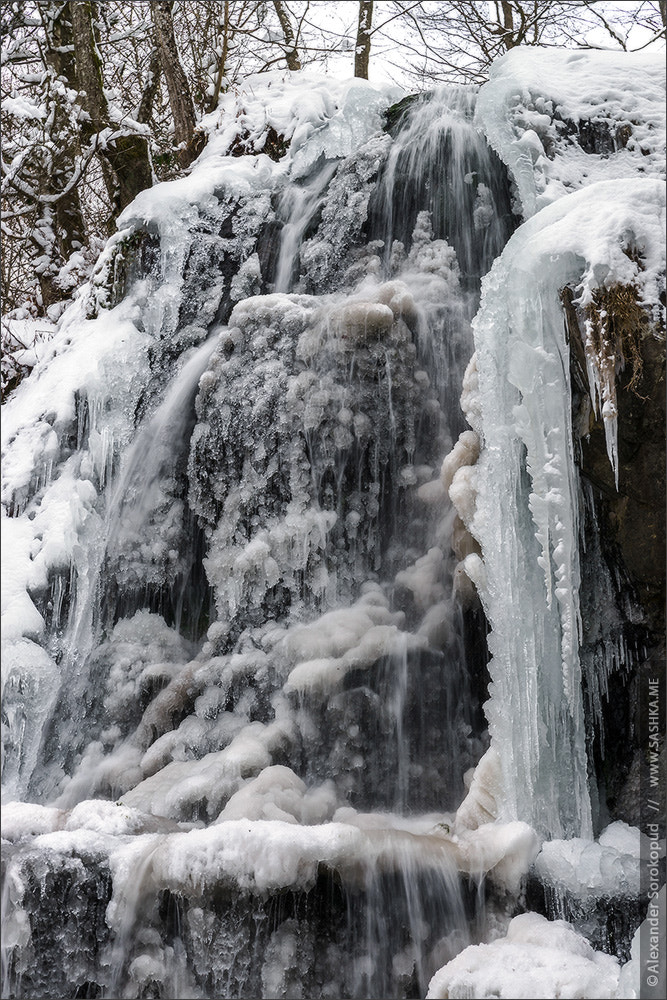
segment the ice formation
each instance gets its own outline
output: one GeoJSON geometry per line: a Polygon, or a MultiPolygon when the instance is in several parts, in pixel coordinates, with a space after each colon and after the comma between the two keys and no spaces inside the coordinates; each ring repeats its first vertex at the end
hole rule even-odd
{"type": "MultiPolygon", "coordinates": [[[[526,221],[516,232],[484,281],[482,305],[474,321],[475,355],[464,383],[462,406],[484,444],[474,472],[474,506],[463,490],[467,526],[485,553],[483,570],[474,554],[465,563],[477,585],[491,625],[491,698],[487,710],[490,731],[500,750],[506,790],[501,814],[528,816],[535,827],[554,836],[592,836],[581,687],[578,526],[569,376],[569,349],[560,300],[561,289],[572,287],[579,308],[585,310],[599,287],[632,286],[651,311],[659,301],[664,272],[664,184],[658,178],[664,159],[664,126],[655,99],[662,77],[654,61],[647,64],[648,90],[640,95],[627,77],[627,89],[604,101],[595,96],[610,89],[604,77],[597,77],[591,102],[574,100],[579,72],[586,78],[613,60],[607,53],[584,62],[576,55],[523,54],[501,58],[480,96],[476,116],[511,171],[526,221]],[[582,146],[573,141],[570,125],[617,136],[585,153],[587,169],[581,167],[582,146]],[[552,141],[538,158],[528,154],[528,146],[539,142],[533,125],[552,141]],[[650,106],[638,127],[632,117],[646,101],[650,106]],[[515,726],[516,711],[531,724],[515,726]]],[[[615,409],[606,401],[602,407],[609,457],[618,479],[615,409]]],[[[604,401],[603,377],[594,359],[587,370],[594,408],[604,401]]],[[[624,360],[621,354],[612,365],[612,380],[624,360]]],[[[632,74],[634,58],[621,71],[632,74]]]]}
{"type": "MultiPolygon", "coordinates": [[[[632,976],[568,926],[529,912],[508,921],[530,871],[565,904],[586,881],[594,898],[636,895],[637,831],[613,823],[594,841],[584,710],[580,657],[578,486],[573,461],[568,352],[560,294],[568,286],[583,316],[599,288],[630,284],[648,308],[658,301],[662,218],[654,69],[639,90],[632,58],[516,52],[499,61],[482,93],[445,91],[383,112],[402,94],[358,81],[339,84],[304,75],[257,77],[208,119],[209,143],[188,176],[144,192],[127,208],[92,277],[60,322],[47,352],[7,404],[3,422],[3,683],[4,996],[416,996],[492,995],[601,996],[632,976]],[[581,135],[597,113],[615,137],[608,151],[587,153],[590,175],[583,183],[581,135]],[[483,620],[470,581],[480,595],[491,630],[488,699],[483,620]],[[509,953],[525,972],[524,994],[502,969],[509,953]],[[573,103],[582,74],[595,83],[590,102],[573,103]],[[624,73],[617,97],[602,100],[610,71],[624,73]],[[275,161],[265,149],[278,140],[283,154],[275,161]]],[[[591,403],[606,410],[610,381],[589,350],[591,403]]],[[[616,462],[614,416],[607,411],[610,460],[616,462]]]]}

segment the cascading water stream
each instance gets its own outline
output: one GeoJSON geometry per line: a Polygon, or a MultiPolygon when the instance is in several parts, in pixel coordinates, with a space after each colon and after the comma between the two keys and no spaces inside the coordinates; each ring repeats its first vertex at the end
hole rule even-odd
{"type": "MultiPolygon", "coordinates": [[[[193,402],[199,380],[205,370],[220,335],[219,329],[187,358],[167,388],[164,399],[139,430],[122,463],[118,476],[105,485],[106,513],[89,540],[84,573],[79,566],[76,589],[66,629],[58,643],[63,655],[60,663],[62,680],[55,715],[45,718],[43,744],[31,772],[41,772],[33,781],[33,793],[43,797],[52,795],[62,777],[62,763],[68,765],[67,755],[60,762],[54,747],[69,748],[70,753],[82,750],[83,738],[90,738],[99,712],[99,702],[91,698],[91,690],[105,682],[91,668],[91,652],[102,642],[103,628],[111,628],[118,617],[134,607],[133,590],[138,584],[144,601],[151,585],[159,590],[181,576],[184,588],[194,557],[184,536],[184,525],[174,518],[172,540],[175,547],[159,554],[151,550],[149,560],[160,567],[138,581],[133,573],[150,536],[150,525],[164,515],[165,489],[175,486],[179,461],[182,466],[194,419],[193,402]]],[[[185,516],[182,504],[178,511],[185,516]]]]}
{"type": "MultiPolygon", "coordinates": [[[[193,404],[199,382],[225,329],[218,328],[204,343],[194,349],[170,384],[163,401],[138,433],[124,461],[117,483],[112,489],[105,525],[106,548],[105,557],[122,590],[132,590],[134,578],[142,589],[146,583],[145,573],[138,579],[132,562],[145,563],[141,546],[147,544],[146,535],[150,535],[151,527],[164,513],[165,491],[179,490],[178,469],[185,464],[189,442],[195,420],[193,404]]],[[[182,538],[184,526],[174,523],[174,548],[165,553],[152,550],[149,557],[154,563],[160,558],[161,586],[178,575],[187,580],[189,570],[195,558],[194,552],[188,551],[188,540],[182,538]],[[185,546],[185,552],[177,551],[185,546]]],[[[111,618],[128,613],[116,610],[111,618]]],[[[180,621],[176,615],[175,628],[180,631],[180,621]]]]}
{"type": "Polygon", "coordinates": [[[338,165],[336,161],[325,161],[320,167],[316,166],[314,174],[302,183],[289,185],[283,193],[277,212],[279,218],[283,218],[285,222],[280,234],[280,246],[275,270],[274,287],[275,292],[288,292],[291,288],[295,269],[298,265],[298,252],[307,230],[324,203],[327,187],[333,176],[338,165]]]}
{"type": "Polygon", "coordinates": [[[396,239],[408,250],[419,210],[428,209],[434,238],[447,240],[455,250],[464,289],[472,293],[475,306],[479,299],[479,282],[503,248],[515,224],[502,168],[495,154],[473,122],[477,90],[473,88],[441,88],[426,97],[418,98],[404,111],[395,125],[395,139],[369,207],[371,238],[383,239],[385,268],[390,261],[396,239]]]}
{"type": "MultiPolygon", "coordinates": [[[[456,397],[471,346],[469,322],[480,276],[506,236],[509,214],[493,206],[502,189],[499,166],[469,121],[473,101],[441,96],[417,106],[375,168],[365,239],[384,241],[384,275],[337,280],[336,294],[286,294],[292,287],[313,287],[307,270],[340,225],[330,201],[353,194],[341,185],[338,161],[320,163],[308,181],[286,187],[276,210],[283,224],[272,284],[275,294],[241,300],[226,326],[193,351],[139,426],[115,479],[104,490],[104,513],[88,546],[88,568],[76,588],[62,647],[70,650],[71,689],[58,706],[35,784],[47,801],[64,770],[70,772],[57,805],[85,816],[95,794],[118,796],[118,814],[158,817],[140,851],[120,846],[110,858],[114,889],[104,971],[95,973],[104,997],[135,989],[153,960],[141,955],[141,941],[159,941],[159,894],[172,878],[168,857],[193,824],[226,833],[245,811],[252,819],[289,816],[300,839],[326,820],[369,849],[365,860],[332,860],[320,888],[310,880],[277,930],[266,922],[260,892],[236,916],[239,934],[264,970],[212,957],[203,995],[249,996],[273,982],[290,939],[301,949],[314,931],[300,911],[316,913],[334,871],[340,911],[322,939],[350,954],[349,969],[328,970],[344,996],[422,994],[441,957],[469,943],[479,900],[461,885],[441,809],[455,808],[463,793],[461,777],[482,752],[471,726],[478,714],[454,596],[451,521],[431,499],[439,464],[461,429],[456,397]],[[191,530],[206,542],[204,565],[218,614],[201,652],[179,669],[179,599],[164,600],[176,586],[193,602],[190,571],[197,554],[191,530]],[[272,805],[282,780],[288,805],[272,805]],[[442,199],[434,182],[444,174],[449,194],[442,199]]],[[[192,897],[173,884],[178,929],[169,960],[183,983],[200,962],[194,929],[201,922],[227,936],[234,931],[197,883],[192,897]]],[[[169,314],[178,331],[173,274],[169,270],[169,314]]],[[[303,968],[300,989],[312,989],[313,970],[303,968]]],[[[161,257],[176,259],[164,235],[161,257]]]]}

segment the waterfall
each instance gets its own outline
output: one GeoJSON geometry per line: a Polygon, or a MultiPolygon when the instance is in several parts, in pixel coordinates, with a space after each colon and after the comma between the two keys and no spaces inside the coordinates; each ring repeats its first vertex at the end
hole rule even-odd
{"type": "MultiPolygon", "coordinates": [[[[552,866],[540,844],[595,836],[584,687],[602,700],[581,647],[580,483],[576,471],[569,356],[559,293],[595,264],[592,242],[560,244],[573,217],[586,233],[586,191],[571,193],[526,221],[507,153],[473,88],[448,89],[386,109],[394,96],[357,81],[324,103],[309,125],[295,115],[289,153],[277,164],[261,153],[230,157],[215,134],[190,176],[146,191],[127,209],[88,286],[65,317],[51,356],[16,393],[7,432],[3,529],[15,560],[7,587],[14,623],[3,658],[3,773],[8,847],[3,894],[3,997],[425,997],[435,972],[502,934],[520,903],[530,868],[548,881],[552,866]]],[[[629,192],[625,222],[638,215],[639,188],[629,192]]],[[[653,181],[644,180],[644,202],[656,197],[653,181]]]]}

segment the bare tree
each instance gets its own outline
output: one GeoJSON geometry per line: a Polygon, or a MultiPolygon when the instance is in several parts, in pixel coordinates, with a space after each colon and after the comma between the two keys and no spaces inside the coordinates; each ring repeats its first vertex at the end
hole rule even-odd
{"type": "Polygon", "coordinates": [[[71,182],[77,175],[77,155],[80,151],[76,130],[71,127],[70,114],[65,88],[76,88],[76,72],[72,47],[72,25],[67,4],[43,4],[41,12],[45,29],[44,61],[48,72],[46,98],[49,109],[47,134],[48,140],[34,147],[35,165],[39,164],[34,178],[35,204],[37,211],[31,238],[41,253],[35,270],[40,286],[43,308],[47,308],[62,298],[63,290],[58,284],[64,265],[86,244],[86,231],[77,185],[71,182]]]}
{"type": "Polygon", "coordinates": [[[648,2],[633,4],[608,2],[604,0],[491,0],[484,2],[469,0],[448,0],[440,3],[394,0],[391,6],[392,16],[373,29],[374,38],[383,44],[385,61],[422,80],[483,82],[492,61],[512,48],[523,45],[548,45],[592,47],[590,36],[594,28],[604,28],[612,45],[625,49],[645,46],[664,36],[663,3],[648,2]],[[645,30],[636,45],[634,41],[637,27],[645,30]],[[400,40],[394,29],[400,24],[400,40]]]}
{"type": "Polygon", "coordinates": [[[663,0],[659,2],[644,2],[633,4],[603,3],[598,0],[584,0],[584,4],[592,21],[603,28],[616,45],[626,51],[646,47],[660,38],[664,38],[667,19],[667,3],[663,0]],[[635,29],[642,29],[640,33],[635,29]]]}
{"type": "Polygon", "coordinates": [[[662,0],[645,0],[632,4],[602,0],[438,0],[389,0],[340,5],[341,28],[318,21],[322,5],[303,0],[198,0],[194,3],[69,0],[2,0],[0,20],[3,38],[2,107],[2,275],[7,309],[29,300],[32,311],[56,310],[85,275],[122,208],[156,177],[167,180],[189,164],[197,151],[197,117],[216,109],[222,93],[245,75],[283,67],[294,69],[355,47],[354,75],[368,78],[371,45],[374,58],[425,85],[437,81],[483,81],[493,58],[517,46],[539,44],[583,47],[598,42],[627,49],[649,45],[665,35],[666,3],[662,0]]]}
{"type": "Polygon", "coordinates": [[[181,64],[175,39],[170,0],[151,0],[150,7],[158,45],[162,67],[167,87],[174,125],[174,142],[178,149],[179,162],[184,166],[188,166],[195,154],[193,141],[196,122],[195,110],[187,78],[181,64]]]}
{"type": "MultiPolygon", "coordinates": [[[[76,169],[75,154],[78,150],[72,148],[73,142],[68,143],[61,141],[68,129],[68,108],[61,98],[55,102],[53,120],[53,132],[62,137],[52,161],[52,168],[44,189],[48,193],[61,195],[55,203],[55,232],[60,255],[64,261],[86,243],[86,230],[77,187],[68,185],[76,169]]],[[[43,12],[46,42],[44,52],[46,65],[52,72],[56,81],[61,80],[71,88],[76,88],[76,69],[73,51],[72,27],[68,6],[64,4],[43,5],[43,12]]]]}
{"type": "Polygon", "coordinates": [[[285,58],[289,69],[294,71],[302,69],[301,63],[296,45],[295,36],[285,4],[279,0],[274,0],[273,5],[282,30],[285,42],[285,58]]]}
{"type": "Polygon", "coordinates": [[[10,68],[3,71],[3,122],[2,194],[3,206],[3,277],[5,294],[14,299],[31,279],[38,286],[37,300],[42,313],[58,302],[80,278],[81,251],[86,247],[87,235],[79,194],[79,186],[84,171],[90,160],[90,152],[81,150],[77,108],[73,99],[77,92],[72,43],[72,27],[68,4],[42,3],[38,10],[22,9],[16,4],[8,12],[14,36],[7,43],[4,54],[10,68]],[[22,111],[15,118],[12,113],[13,103],[18,97],[22,111]],[[26,275],[17,274],[23,258],[26,275]],[[34,45],[38,29],[41,35],[41,46],[34,45]]]}
{"type": "Polygon", "coordinates": [[[71,13],[77,78],[89,120],[82,122],[81,130],[84,139],[97,141],[103,132],[108,134],[98,142],[103,162],[104,175],[113,208],[111,226],[122,209],[128,205],[139,192],[152,185],[152,171],[147,137],[130,127],[112,128],[107,99],[105,95],[101,61],[93,29],[93,6],[89,0],[72,0],[71,13]]]}
{"type": "Polygon", "coordinates": [[[368,79],[373,13],[373,0],[359,0],[357,29],[355,51],[354,76],[359,78],[368,79]]]}
{"type": "Polygon", "coordinates": [[[113,227],[119,211],[153,180],[147,137],[130,119],[110,110],[106,96],[94,24],[95,7],[89,3],[53,0],[39,3],[16,3],[3,10],[3,27],[9,26],[2,80],[3,96],[3,139],[2,184],[3,238],[13,246],[7,257],[11,263],[10,294],[5,298],[9,308],[19,304],[31,284],[35,290],[28,296],[42,314],[61,301],[82,281],[106,233],[113,227]]]}

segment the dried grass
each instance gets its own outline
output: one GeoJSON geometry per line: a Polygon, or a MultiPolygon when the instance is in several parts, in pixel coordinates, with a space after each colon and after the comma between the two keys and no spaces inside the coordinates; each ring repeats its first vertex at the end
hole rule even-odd
{"type": "Polygon", "coordinates": [[[594,292],[592,302],[585,308],[586,332],[585,349],[588,361],[599,371],[601,385],[608,386],[615,383],[617,368],[624,368],[628,363],[631,367],[631,376],[627,386],[634,394],[641,398],[638,388],[642,380],[643,368],[641,349],[641,341],[648,329],[650,319],[639,299],[639,291],[635,284],[615,284],[608,288],[599,288],[594,292]]]}

